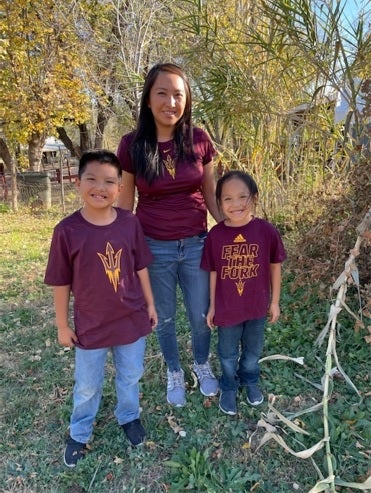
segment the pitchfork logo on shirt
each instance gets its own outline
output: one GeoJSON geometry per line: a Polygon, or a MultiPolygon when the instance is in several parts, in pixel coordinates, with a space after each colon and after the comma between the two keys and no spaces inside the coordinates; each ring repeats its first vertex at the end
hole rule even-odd
{"type": "Polygon", "coordinates": [[[242,296],[245,284],[245,280],[253,277],[257,277],[258,273],[259,264],[255,263],[255,259],[258,255],[259,246],[256,244],[248,244],[243,236],[240,234],[234,239],[234,243],[230,245],[224,245],[222,251],[222,259],[228,261],[222,268],[221,275],[221,279],[225,279],[228,278],[235,281],[235,284],[239,295],[242,296]]]}
{"type": "Polygon", "coordinates": [[[120,261],[122,252],[122,248],[115,253],[113,248],[111,244],[107,241],[106,250],[106,256],[98,252],[97,253],[101,260],[103,264],[105,271],[106,275],[108,276],[109,280],[113,287],[115,292],[117,292],[119,282],[120,268],[120,261]]]}

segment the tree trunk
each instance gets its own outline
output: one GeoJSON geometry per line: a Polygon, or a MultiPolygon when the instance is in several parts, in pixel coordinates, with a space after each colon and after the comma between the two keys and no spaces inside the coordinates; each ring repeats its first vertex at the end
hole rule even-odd
{"type": "Polygon", "coordinates": [[[58,127],[57,130],[58,136],[59,138],[70,152],[72,157],[77,157],[79,160],[83,152],[91,148],[91,140],[89,134],[88,126],[84,123],[78,125],[79,132],[80,136],[80,146],[71,140],[67,133],[66,129],[63,127],[58,127]]]}
{"type": "Polygon", "coordinates": [[[17,176],[17,172],[15,159],[11,158],[10,168],[11,172],[11,188],[12,206],[12,210],[14,211],[18,211],[18,197],[17,176]]]}
{"type": "Polygon", "coordinates": [[[0,138],[0,157],[4,162],[6,168],[10,171],[11,171],[12,157],[7,144],[5,140],[2,138],[0,138]]]}
{"type": "Polygon", "coordinates": [[[86,124],[82,123],[83,124],[79,124],[80,140],[80,145],[82,152],[83,152],[91,148],[91,140],[89,136],[89,131],[86,124]]]}
{"type": "Polygon", "coordinates": [[[6,142],[3,138],[0,138],[0,157],[4,162],[6,168],[11,174],[11,192],[12,210],[17,212],[18,208],[17,182],[17,177],[16,162],[11,154],[8,146],[6,142]]]}
{"type": "Polygon", "coordinates": [[[103,141],[104,131],[107,124],[108,119],[103,108],[99,105],[98,111],[96,128],[95,137],[94,148],[99,149],[103,148],[103,141]]]}
{"type": "Polygon", "coordinates": [[[45,142],[45,135],[34,132],[31,137],[28,143],[28,156],[30,169],[33,171],[41,171],[42,150],[45,142]]]}
{"type": "Polygon", "coordinates": [[[71,140],[66,131],[64,127],[58,127],[57,130],[58,136],[59,138],[70,152],[72,157],[75,157],[80,158],[82,153],[80,146],[76,144],[71,140]]]}

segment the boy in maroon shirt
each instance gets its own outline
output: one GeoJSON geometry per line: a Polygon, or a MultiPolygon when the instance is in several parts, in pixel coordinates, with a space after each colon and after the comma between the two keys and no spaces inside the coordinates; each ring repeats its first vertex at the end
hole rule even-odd
{"type": "Polygon", "coordinates": [[[77,184],[84,206],[61,221],[54,229],[45,279],[45,283],[53,286],[58,340],[61,345],[75,348],[75,382],[73,394],[73,410],[70,422],[70,436],[64,454],[64,462],[69,467],[74,467],[83,456],[92,433],[102,394],[105,361],[108,351],[112,351],[116,374],[115,378],[117,397],[115,415],[132,445],[136,446],[144,441],[145,431],[139,419],[139,380],[143,373],[145,338],[158,323],[147,267],[152,260],[152,256],[147,245],[139,222],[133,214],[112,206],[121,191],[121,167],[116,155],[104,149],[85,153],[80,160],[77,184]],[[71,292],[74,298],[73,329],[69,321],[69,302],[71,292]]]}

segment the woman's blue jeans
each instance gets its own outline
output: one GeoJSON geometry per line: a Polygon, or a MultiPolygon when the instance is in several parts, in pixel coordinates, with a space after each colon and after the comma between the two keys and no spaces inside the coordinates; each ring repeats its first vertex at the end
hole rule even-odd
{"type": "Polygon", "coordinates": [[[236,390],[240,387],[246,387],[257,384],[260,375],[259,360],[263,349],[264,341],[264,329],[266,317],[259,319],[249,320],[235,326],[218,328],[218,353],[220,361],[222,373],[220,380],[220,386],[221,390],[236,390]]]}
{"type": "Polygon", "coordinates": [[[70,434],[73,439],[82,443],[87,443],[92,435],[94,423],[101,399],[102,394],[107,353],[111,348],[115,370],[115,383],[117,399],[117,403],[114,414],[120,426],[138,418],[140,413],[139,404],[139,381],[143,373],[143,366],[146,341],[144,336],[133,343],[110,348],[94,349],[87,349],[75,348],[75,383],[73,393],[73,410],[70,421],[70,434]]]}
{"type": "Polygon", "coordinates": [[[179,283],[183,296],[184,303],[191,328],[192,346],[194,361],[199,364],[204,364],[208,360],[210,345],[210,330],[206,323],[206,315],[209,303],[209,274],[200,268],[201,257],[206,233],[201,235],[178,240],[161,241],[146,237],[149,246],[154,257],[154,261],[149,266],[149,271],[158,317],[158,324],[156,332],[160,347],[165,360],[170,371],[179,371],[181,367],[176,332],[177,283],[179,283]]]}

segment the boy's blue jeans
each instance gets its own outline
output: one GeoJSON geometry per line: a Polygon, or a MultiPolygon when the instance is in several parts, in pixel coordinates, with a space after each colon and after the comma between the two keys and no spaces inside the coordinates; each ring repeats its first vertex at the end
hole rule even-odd
{"type": "Polygon", "coordinates": [[[156,332],[162,353],[170,371],[179,371],[181,367],[178,348],[175,320],[177,303],[176,290],[178,282],[181,289],[187,314],[191,328],[192,346],[194,361],[200,364],[206,363],[209,355],[211,333],[206,323],[206,317],[209,301],[209,274],[200,268],[201,257],[206,233],[200,235],[179,240],[160,241],[147,237],[146,239],[154,257],[154,261],[148,266],[158,319],[158,324],[156,332]]]}
{"type": "Polygon", "coordinates": [[[222,373],[220,380],[220,386],[221,390],[237,390],[241,387],[257,384],[260,375],[259,360],[263,349],[264,341],[264,329],[266,317],[259,319],[249,320],[235,326],[218,328],[218,353],[220,361],[222,373]]]}
{"type": "Polygon", "coordinates": [[[117,399],[117,404],[114,413],[120,426],[138,418],[140,413],[139,406],[139,381],[143,373],[143,364],[145,351],[146,339],[142,337],[134,343],[108,348],[85,350],[87,349],[75,348],[75,383],[73,393],[73,410],[70,421],[70,436],[75,440],[82,443],[87,443],[92,435],[94,421],[99,408],[102,394],[107,353],[111,349],[115,368],[115,383],[117,399]]]}

